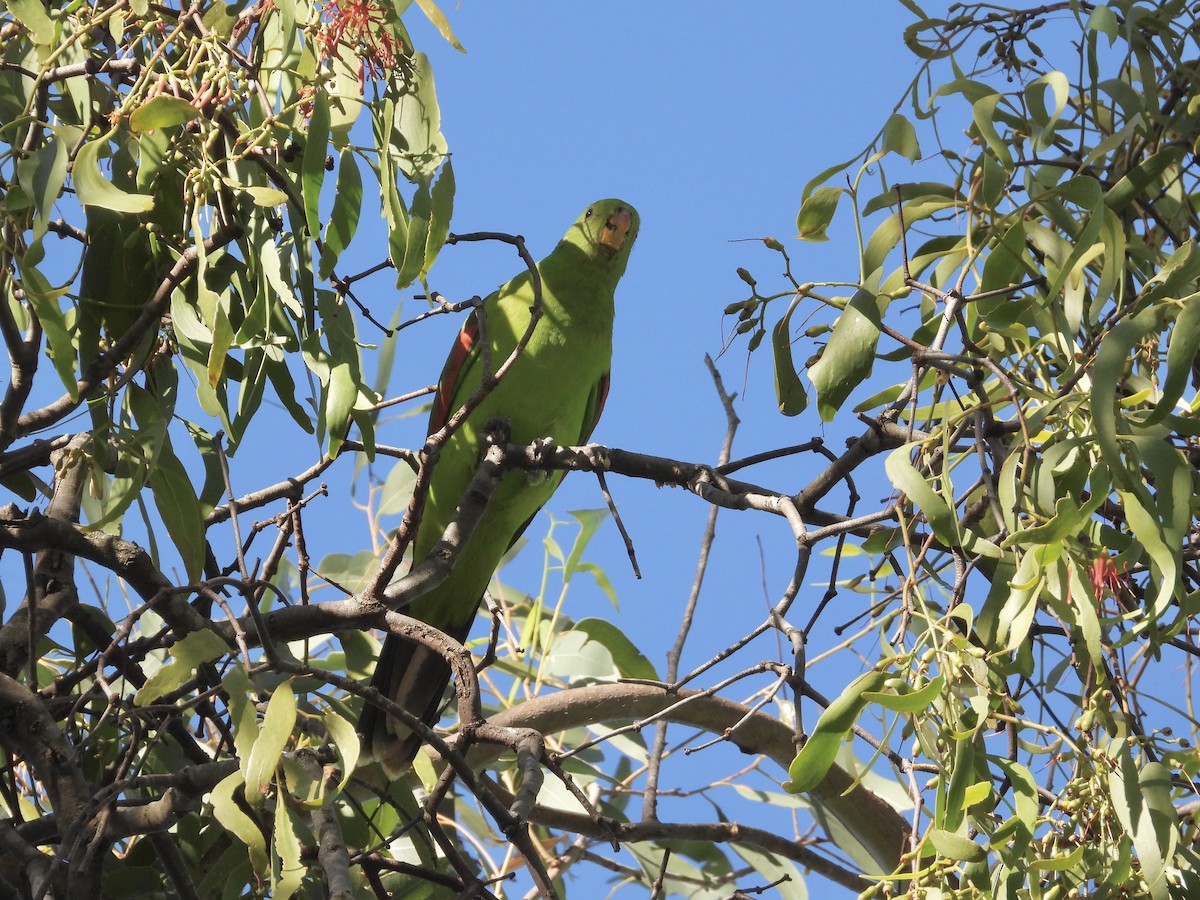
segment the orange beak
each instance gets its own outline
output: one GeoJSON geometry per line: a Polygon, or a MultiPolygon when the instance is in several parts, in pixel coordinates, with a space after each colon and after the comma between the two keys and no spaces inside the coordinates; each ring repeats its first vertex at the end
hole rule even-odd
{"type": "Polygon", "coordinates": [[[599,238],[600,243],[615,252],[620,250],[625,241],[632,223],[632,219],[628,210],[620,208],[610,215],[604,226],[599,238]]]}

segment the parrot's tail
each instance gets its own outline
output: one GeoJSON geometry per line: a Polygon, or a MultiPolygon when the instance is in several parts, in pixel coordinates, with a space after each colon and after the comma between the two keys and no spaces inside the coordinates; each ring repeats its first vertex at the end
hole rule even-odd
{"type": "MultiPolygon", "coordinates": [[[[370,685],[432,727],[438,721],[445,692],[451,678],[450,667],[442,656],[418,643],[390,634],[385,640],[370,685]]],[[[366,750],[378,761],[389,778],[397,778],[408,769],[421,745],[421,738],[400,722],[373,704],[367,703],[360,718],[358,730],[364,737],[366,750]]]]}

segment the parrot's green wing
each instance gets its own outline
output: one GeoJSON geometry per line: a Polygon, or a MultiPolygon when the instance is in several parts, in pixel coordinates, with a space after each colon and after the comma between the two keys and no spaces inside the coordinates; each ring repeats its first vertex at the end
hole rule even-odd
{"type": "MultiPolygon", "coordinates": [[[[583,213],[550,255],[537,264],[542,286],[542,316],[523,352],[496,386],[445,443],[430,482],[430,491],[414,543],[414,560],[423,559],[445,532],[480,460],[483,423],[498,416],[508,419],[513,442],[526,443],[546,437],[567,445],[587,441],[601,413],[608,388],[615,289],[625,267],[638,230],[637,211],[621,200],[595,202],[583,213]]],[[[465,640],[486,587],[505,552],[561,482],[562,472],[536,481],[517,471],[503,477],[482,518],[446,580],[402,610],[460,641],[465,640]]],[[[429,433],[437,432],[482,383],[481,335],[486,334],[492,366],[503,364],[527,329],[534,298],[532,279],[526,271],[486,299],[480,311],[465,322],[447,359],[431,413],[429,433]]],[[[381,652],[371,685],[430,725],[436,722],[451,670],[438,653],[390,634],[381,652]]],[[[407,768],[421,741],[406,728],[368,702],[359,724],[373,754],[392,778],[407,768]]]]}

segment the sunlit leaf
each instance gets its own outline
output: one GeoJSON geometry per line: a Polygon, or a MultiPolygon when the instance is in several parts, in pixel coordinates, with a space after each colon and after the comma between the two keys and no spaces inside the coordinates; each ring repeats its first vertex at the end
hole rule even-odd
{"type": "Polygon", "coordinates": [[[297,714],[296,699],[290,682],[284,682],[276,687],[272,693],[259,730],[248,757],[242,760],[242,770],[245,778],[246,798],[252,806],[258,807],[262,805],[283,751],[292,733],[297,714]]]}
{"type": "Polygon", "coordinates": [[[80,202],[85,206],[94,206],[126,213],[142,213],[154,209],[154,197],[144,194],[127,192],[117,187],[100,172],[99,157],[108,144],[104,139],[98,139],[85,144],[77,153],[72,169],[73,183],[80,202]]]}
{"type": "Polygon", "coordinates": [[[205,629],[188,634],[171,647],[172,661],[159,669],[147,679],[135,696],[135,704],[143,706],[148,705],[160,697],[173,692],[194,678],[198,666],[216,659],[229,652],[229,645],[214,632],[205,629]]]}
{"type": "Polygon", "coordinates": [[[894,113],[888,120],[883,129],[881,147],[886,152],[893,152],[914,162],[920,159],[921,153],[915,130],[912,124],[906,117],[899,113],[894,113]]]}
{"type": "Polygon", "coordinates": [[[843,691],[823,712],[808,739],[789,767],[789,781],[782,785],[790,793],[808,792],[817,786],[829,771],[843,742],[849,734],[859,714],[868,702],[864,694],[878,690],[889,676],[887,672],[871,670],[856,678],[843,691]]]}
{"type": "Polygon", "coordinates": [[[202,113],[193,104],[181,98],[168,94],[161,94],[150,99],[132,111],[130,115],[130,128],[136,132],[141,132],[180,125],[199,117],[202,113]]]}

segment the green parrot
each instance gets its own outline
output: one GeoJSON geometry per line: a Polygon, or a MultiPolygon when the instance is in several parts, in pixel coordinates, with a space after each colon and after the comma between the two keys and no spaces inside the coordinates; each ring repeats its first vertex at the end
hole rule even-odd
{"type": "MultiPolygon", "coordinates": [[[[448,526],[482,455],[483,424],[499,416],[509,420],[512,442],[524,444],[547,437],[564,446],[586,443],[602,411],[609,383],[615,290],[639,230],[639,216],[631,205],[613,198],[590,204],[551,253],[537,264],[542,283],[543,315],[525,349],[498,384],[447,441],[433,471],[427,502],[413,542],[414,561],[424,559],[448,526]]],[[[447,580],[402,610],[462,642],[466,638],[488,584],[505,553],[553,493],[565,474],[561,470],[541,479],[510,471],[500,482],[476,530],[461,551],[447,580]]],[[[443,657],[415,643],[389,634],[380,653],[371,685],[431,725],[436,722],[451,672],[443,657]]],[[[477,313],[472,313],[461,329],[442,373],[429,424],[429,434],[438,430],[480,385],[482,368],[477,313]]],[[[531,275],[526,270],[488,297],[483,305],[492,366],[501,366],[528,328],[534,296],[531,275]]],[[[391,778],[407,769],[421,744],[419,738],[393,718],[368,703],[358,724],[369,751],[391,778]]]]}

